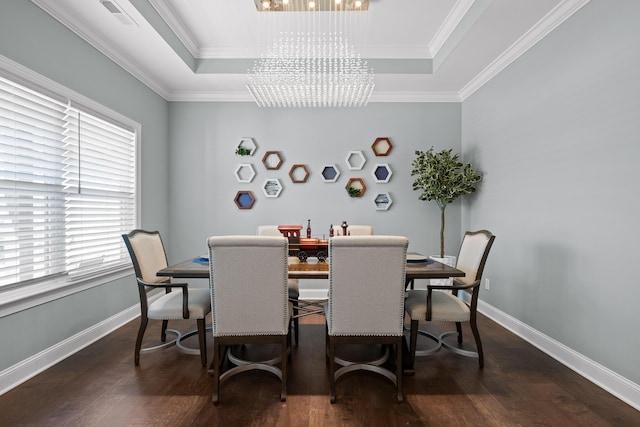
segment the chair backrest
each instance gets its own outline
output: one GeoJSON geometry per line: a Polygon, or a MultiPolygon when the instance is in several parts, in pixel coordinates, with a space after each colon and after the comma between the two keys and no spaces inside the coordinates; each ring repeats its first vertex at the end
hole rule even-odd
{"type": "Polygon", "coordinates": [[[133,264],[136,277],[142,281],[150,283],[166,282],[169,280],[165,277],[158,277],[155,273],[159,270],[167,267],[167,261],[166,254],[162,240],[158,231],[148,231],[136,229],[127,234],[122,235],[126,246],[128,250],[133,264]]]}
{"type": "Polygon", "coordinates": [[[208,239],[210,266],[210,284],[212,296],[212,320],[214,336],[271,335],[286,335],[288,331],[289,316],[288,293],[288,240],[282,236],[213,236],[208,239]]]}
{"type": "Polygon", "coordinates": [[[466,273],[465,277],[459,278],[456,280],[467,284],[471,284],[477,281],[481,280],[484,267],[495,237],[492,233],[486,230],[478,231],[467,231],[463,239],[457,261],[456,268],[461,270],[466,273]]]}
{"type": "MultiPolygon", "coordinates": [[[[369,225],[348,225],[347,231],[352,236],[358,236],[373,235],[373,227],[369,225]]],[[[343,231],[341,225],[334,225],[333,227],[335,236],[341,236],[343,231]]]]}
{"type": "Polygon", "coordinates": [[[257,227],[257,232],[256,234],[260,236],[283,236],[283,235],[279,230],[277,225],[261,225],[257,227]]]}
{"type": "Polygon", "coordinates": [[[406,253],[408,245],[408,238],[400,236],[339,236],[330,239],[329,254],[331,261],[329,265],[329,301],[328,305],[329,327],[329,335],[350,335],[397,336],[403,334],[404,299],[406,264],[406,253]]]}

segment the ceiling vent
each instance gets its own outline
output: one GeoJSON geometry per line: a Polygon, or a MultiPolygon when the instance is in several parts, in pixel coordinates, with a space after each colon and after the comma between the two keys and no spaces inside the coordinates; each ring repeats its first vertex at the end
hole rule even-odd
{"type": "Polygon", "coordinates": [[[123,10],[120,7],[114,0],[100,0],[100,2],[121,24],[126,25],[137,25],[133,19],[123,10]]]}

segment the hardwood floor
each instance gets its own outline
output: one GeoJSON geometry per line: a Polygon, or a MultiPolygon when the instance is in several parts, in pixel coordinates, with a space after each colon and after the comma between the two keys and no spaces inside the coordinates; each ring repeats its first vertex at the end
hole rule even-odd
{"type": "MultiPolygon", "coordinates": [[[[396,403],[393,385],[381,377],[365,373],[346,376],[337,383],[337,403],[330,405],[327,372],[324,355],[324,319],[318,315],[301,319],[300,346],[293,349],[289,374],[287,402],[279,402],[279,381],[270,374],[259,372],[247,373],[222,384],[220,405],[211,404],[212,381],[196,356],[182,354],[174,347],[155,353],[142,354],[139,368],[133,365],[133,350],[138,321],[134,321],[0,397],[0,426],[180,426],[203,425],[240,426],[371,426],[467,425],[488,426],[516,425],[583,426],[640,426],[640,413],[481,315],[479,326],[485,348],[485,369],[478,370],[477,360],[458,356],[444,350],[430,357],[417,358],[415,376],[404,378],[405,402],[396,403]]],[[[145,338],[148,345],[159,337],[159,322],[151,322],[145,338]]],[[[174,322],[184,330],[190,328],[190,322],[174,322]]],[[[472,341],[469,329],[465,327],[466,339],[472,341]]]]}

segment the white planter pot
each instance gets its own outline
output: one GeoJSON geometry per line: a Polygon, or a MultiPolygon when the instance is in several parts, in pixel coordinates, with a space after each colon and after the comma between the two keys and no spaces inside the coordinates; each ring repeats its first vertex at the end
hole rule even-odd
{"type": "MultiPolygon", "coordinates": [[[[436,255],[433,255],[429,257],[434,260],[442,263],[452,267],[456,267],[457,257],[455,256],[445,255],[444,258],[436,255]]],[[[435,285],[444,286],[442,285],[451,286],[454,279],[450,278],[448,279],[431,279],[430,284],[435,285]]]]}

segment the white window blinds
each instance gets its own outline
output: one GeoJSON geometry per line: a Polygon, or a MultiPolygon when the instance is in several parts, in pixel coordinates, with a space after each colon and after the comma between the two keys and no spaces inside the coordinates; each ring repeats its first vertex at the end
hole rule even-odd
{"type": "Polygon", "coordinates": [[[135,132],[116,125],[0,77],[0,286],[13,286],[63,275],[70,279],[81,277],[129,264],[129,259],[121,240],[121,234],[129,232],[136,225],[135,132]]]}

